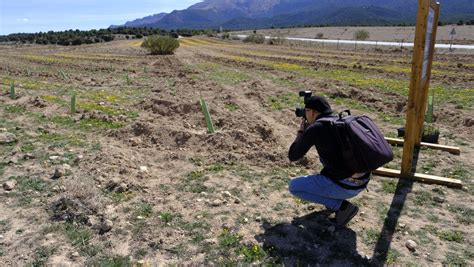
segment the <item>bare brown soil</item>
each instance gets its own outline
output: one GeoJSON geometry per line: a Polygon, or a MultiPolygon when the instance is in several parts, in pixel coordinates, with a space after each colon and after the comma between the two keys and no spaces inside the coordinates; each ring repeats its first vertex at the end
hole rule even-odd
{"type": "MultiPolygon", "coordinates": [[[[442,53],[435,55],[431,84],[435,94],[435,125],[441,131],[440,144],[461,147],[460,157],[441,151],[420,149],[417,171],[463,180],[464,188],[458,189],[374,176],[366,191],[352,201],[360,207],[360,214],[344,229],[334,229],[332,218],[324,214],[323,207],[294,198],[287,190],[287,183],[292,177],[317,172],[321,167],[314,150],[298,163],[289,162],[286,151],[294,138],[299,122],[294,113],[294,107],[302,103],[296,92],[306,89],[325,95],[337,111],[349,107],[355,114],[368,114],[379,124],[385,134],[393,137],[404,122],[411,63],[411,51],[395,49],[352,48],[256,45],[205,38],[185,38],[174,56],[151,56],[139,47],[139,41],[116,41],[111,43],[76,47],[42,46],[0,46],[0,134],[13,133],[17,140],[0,145],[0,182],[16,181],[13,191],[0,188],[0,261],[8,265],[97,265],[198,264],[281,263],[289,265],[431,265],[451,264],[474,265],[473,222],[473,139],[474,67],[471,55],[442,53]],[[208,135],[199,102],[201,97],[207,101],[217,131],[208,135]],[[71,115],[68,109],[72,91],[77,92],[77,112],[71,115]],[[16,99],[9,99],[8,91],[14,79],[16,99]],[[408,239],[417,242],[415,250],[407,248],[408,239]]],[[[393,147],[396,159],[386,167],[399,169],[402,149],[393,147]]]]}

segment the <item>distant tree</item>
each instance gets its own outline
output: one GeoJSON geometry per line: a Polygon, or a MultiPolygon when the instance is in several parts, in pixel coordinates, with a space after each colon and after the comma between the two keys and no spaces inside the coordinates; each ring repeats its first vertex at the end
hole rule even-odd
{"type": "Polygon", "coordinates": [[[458,26],[460,26],[464,25],[464,21],[463,20],[459,20],[457,23],[458,26]]]}
{"type": "Polygon", "coordinates": [[[370,35],[368,31],[364,30],[359,30],[354,33],[354,39],[357,40],[366,40],[368,39],[370,35]]]}

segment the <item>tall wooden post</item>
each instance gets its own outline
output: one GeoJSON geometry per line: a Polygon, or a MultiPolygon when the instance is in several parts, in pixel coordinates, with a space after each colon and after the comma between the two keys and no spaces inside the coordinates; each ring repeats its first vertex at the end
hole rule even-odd
{"type": "Polygon", "coordinates": [[[412,72],[410,84],[410,90],[408,100],[404,142],[401,171],[401,176],[406,177],[413,177],[414,173],[412,170],[414,149],[415,145],[420,145],[422,135],[424,118],[432,63],[439,13],[439,3],[432,0],[418,0],[419,5],[417,17],[416,32],[414,46],[414,51],[412,65],[412,72]]]}

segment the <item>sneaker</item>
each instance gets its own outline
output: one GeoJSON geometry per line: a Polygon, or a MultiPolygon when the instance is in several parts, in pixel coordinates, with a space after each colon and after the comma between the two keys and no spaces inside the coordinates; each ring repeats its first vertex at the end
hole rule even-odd
{"type": "Polygon", "coordinates": [[[358,207],[349,202],[345,200],[342,204],[340,209],[336,212],[335,221],[336,219],[336,226],[338,227],[342,227],[346,225],[358,212],[358,207]]]}

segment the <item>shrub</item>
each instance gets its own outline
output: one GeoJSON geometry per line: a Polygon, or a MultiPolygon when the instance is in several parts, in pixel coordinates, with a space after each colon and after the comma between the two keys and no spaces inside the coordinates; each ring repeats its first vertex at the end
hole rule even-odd
{"type": "Polygon", "coordinates": [[[320,39],[323,38],[324,34],[323,33],[319,33],[316,35],[316,39],[320,39]]]}
{"type": "Polygon", "coordinates": [[[265,41],[265,37],[263,35],[257,34],[253,34],[248,36],[243,40],[243,42],[247,43],[251,42],[249,43],[263,44],[265,41]]]}
{"type": "Polygon", "coordinates": [[[222,39],[230,39],[230,34],[228,33],[223,33],[221,36],[222,39]]]}
{"type": "Polygon", "coordinates": [[[357,40],[367,40],[369,37],[369,32],[365,30],[359,30],[354,33],[354,39],[357,40]]]}
{"type": "Polygon", "coordinates": [[[285,39],[280,37],[272,37],[268,42],[269,45],[281,45],[285,43],[285,39]]]}
{"type": "Polygon", "coordinates": [[[158,55],[173,54],[173,53],[179,46],[179,41],[174,38],[167,36],[160,36],[154,35],[146,38],[144,42],[143,41],[142,46],[150,51],[152,55],[158,55]]]}

